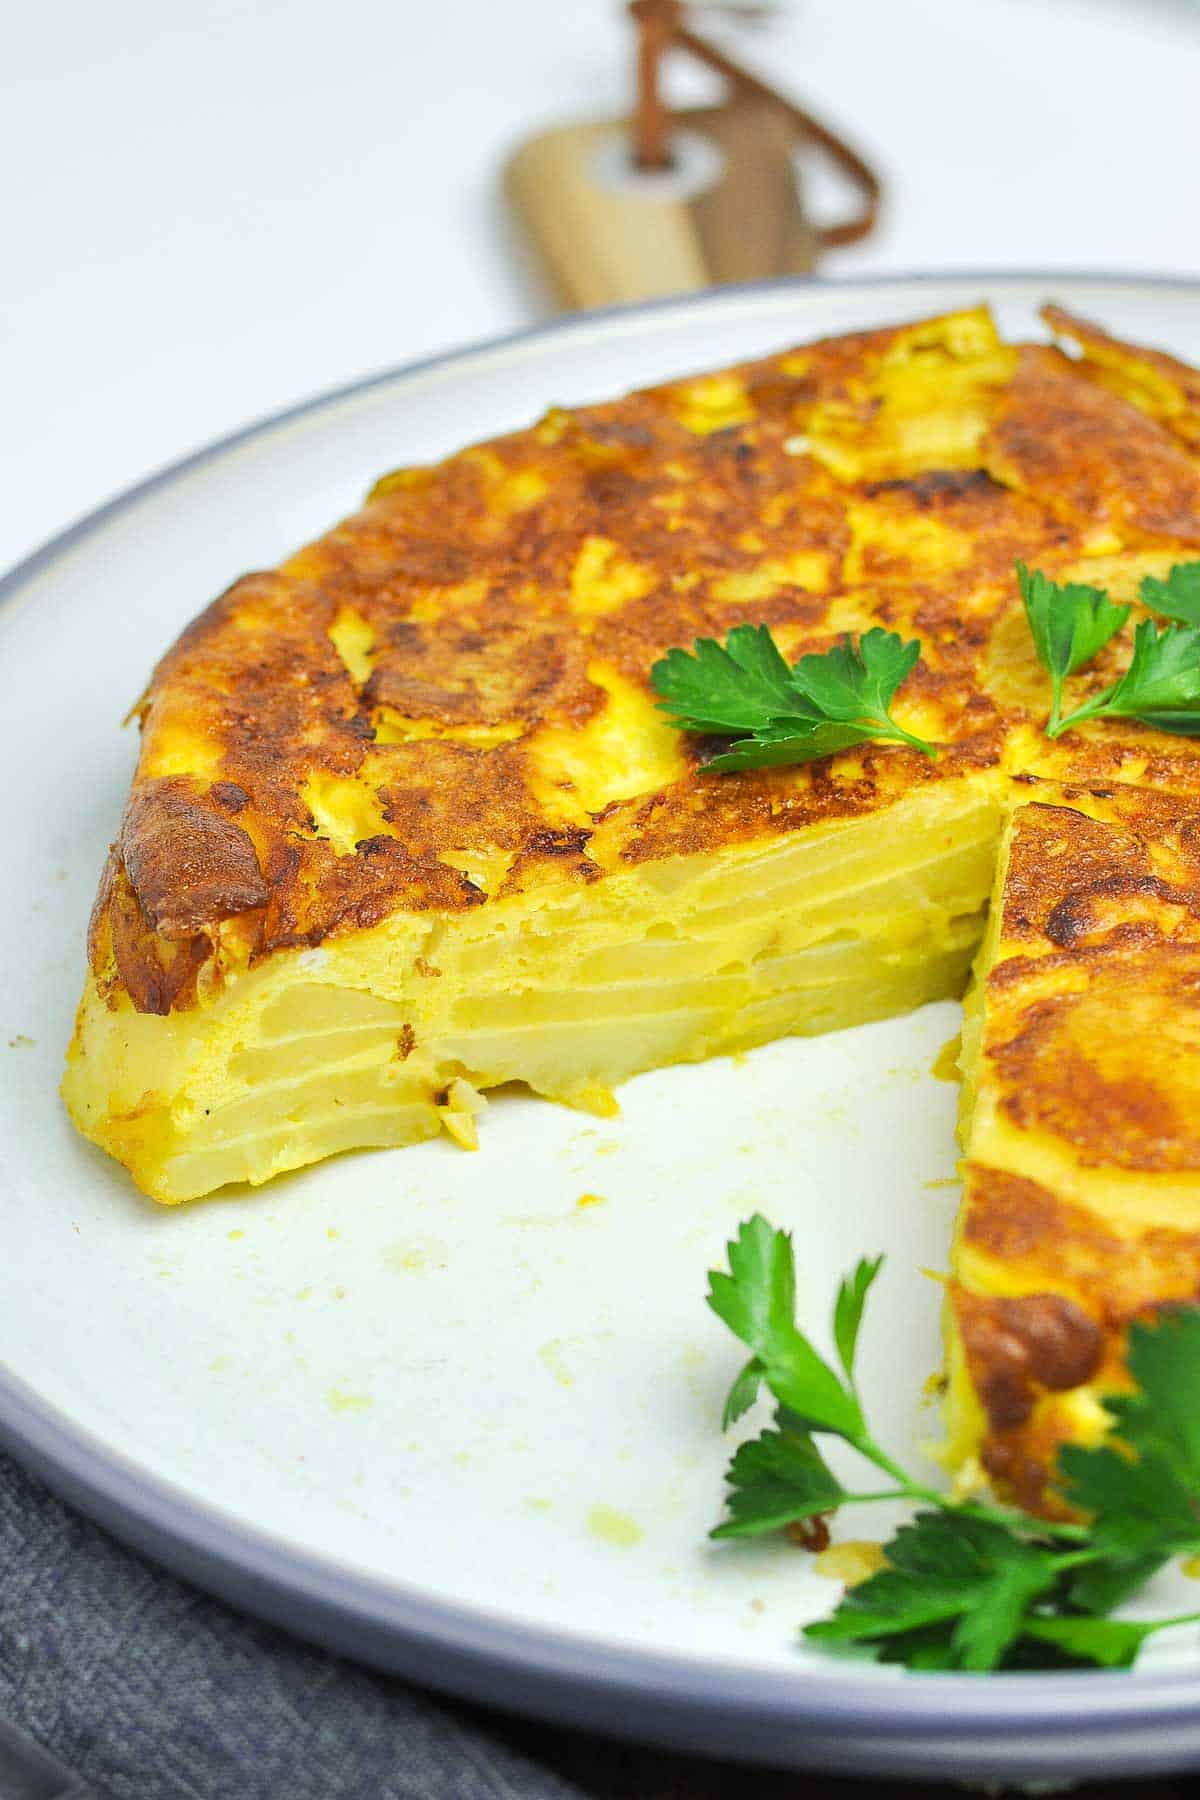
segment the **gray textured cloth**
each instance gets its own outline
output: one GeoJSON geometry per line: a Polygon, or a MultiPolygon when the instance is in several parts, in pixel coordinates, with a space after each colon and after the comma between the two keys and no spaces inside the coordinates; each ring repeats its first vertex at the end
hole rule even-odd
{"type": "MultiPolygon", "coordinates": [[[[520,1756],[474,1720],[404,1685],[308,1648],[277,1630],[241,1617],[141,1560],[64,1506],[8,1458],[0,1456],[0,1717],[35,1738],[91,1788],[96,1800],[374,1800],[579,1800],[580,1790],[520,1756]]],[[[71,1790],[28,1783],[9,1792],[54,1796],[71,1790]]]]}
{"type": "MultiPolygon", "coordinates": [[[[446,1702],[304,1646],[280,1632],[245,1619],[141,1560],[56,1501],[44,1488],[0,1454],[0,1800],[530,1800],[822,1800],[955,1799],[961,1789],[844,1781],[712,1763],[608,1742],[581,1733],[495,1718],[446,1702]],[[11,1757],[4,1736],[5,1719],[47,1747],[66,1768],[36,1767],[23,1750],[11,1757]]],[[[1184,1777],[1129,1787],[1103,1784],[1076,1789],[1076,1800],[1194,1800],[1194,1780],[1184,1777]]]]}

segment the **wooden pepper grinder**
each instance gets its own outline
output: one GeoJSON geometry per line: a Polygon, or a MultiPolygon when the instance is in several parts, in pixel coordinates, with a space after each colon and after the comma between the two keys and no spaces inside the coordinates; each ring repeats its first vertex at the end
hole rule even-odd
{"type": "Polygon", "coordinates": [[[879,179],[859,154],[838,135],[689,28],[681,0],[632,0],[629,9],[637,31],[635,109],[628,120],[578,122],[539,134],[518,147],[506,166],[506,190],[532,236],[555,294],[565,309],[606,305],[776,275],[811,272],[824,249],[862,239],[874,226],[882,194],[879,179]],[[830,226],[817,226],[805,216],[794,154],[802,146],[816,146],[849,178],[858,198],[852,215],[830,226]],[[663,58],[672,50],[689,54],[725,78],[729,91],[720,105],[671,113],[663,100],[660,81],[663,58]]]}

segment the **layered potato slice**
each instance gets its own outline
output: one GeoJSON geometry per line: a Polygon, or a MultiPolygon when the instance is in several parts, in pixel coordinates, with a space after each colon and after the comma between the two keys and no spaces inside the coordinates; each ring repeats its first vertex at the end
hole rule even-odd
{"type": "Polygon", "coordinates": [[[91,1007],[80,1021],[75,1065],[103,1071],[103,1115],[85,1121],[155,1198],[183,1200],[235,1179],[256,1181],[352,1145],[404,1144],[446,1130],[473,1147],[482,1090],[517,1081],[548,1097],[603,1113],[617,1110],[610,1087],[640,1069],[737,1050],[783,1035],[834,1030],[960,993],[980,934],[1000,825],[993,784],[985,777],[965,777],[900,796],[863,820],[841,820],[715,856],[676,854],[630,871],[602,825],[588,847],[604,879],[580,880],[577,853],[554,878],[449,918],[403,915],[228,977],[213,1000],[163,1017],[126,1008],[91,1007]]]}
{"type": "Polygon", "coordinates": [[[950,1459],[968,1487],[979,1475],[1032,1511],[1056,1511],[1052,1479],[1056,1447],[1064,1441],[1095,1442],[1107,1426],[1101,1397],[1123,1383],[1123,1343],[1129,1322],[1165,1303],[1200,1300],[1200,800],[1116,786],[1095,792],[1028,780],[1006,826],[989,926],[964,1014],[962,1136],[966,1161],[947,1312],[950,1459]]]}

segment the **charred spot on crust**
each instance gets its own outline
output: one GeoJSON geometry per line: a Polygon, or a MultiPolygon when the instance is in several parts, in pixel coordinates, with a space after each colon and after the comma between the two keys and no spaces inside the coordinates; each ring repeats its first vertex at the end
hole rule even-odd
{"type": "Polygon", "coordinates": [[[225,811],[235,813],[242,811],[249,803],[249,796],[245,789],[236,783],[227,781],[219,781],[212,784],[208,791],[211,798],[225,811]]]}
{"type": "Polygon", "coordinates": [[[863,492],[870,498],[886,494],[898,494],[910,497],[919,507],[927,507],[944,498],[956,499],[965,496],[1002,495],[1007,491],[984,467],[970,470],[930,470],[911,477],[901,477],[865,483],[863,492]]]}
{"type": "Polygon", "coordinates": [[[975,1295],[956,1286],[953,1291],[955,1311],[974,1386],[994,1428],[1002,1430],[1023,1424],[1031,1417],[1038,1391],[1062,1392],[1086,1383],[1096,1374],[1104,1354],[1103,1330],[1076,1302],[1056,1293],[1037,1293],[1015,1298],[997,1299],[975,1295]]]}
{"type": "Polygon", "coordinates": [[[1053,1503],[1049,1486],[1049,1469],[1046,1462],[1030,1454],[1020,1435],[1009,1437],[999,1435],[989,1438],[982,1451],[981,1460],[984,1468],[999,1493],[1033,1515],[1062,1516],[1066,1509],[1053,1503]]]}
{"type": "Polygon", "coordinates": [[[734,744],[735,739],[729,735],[709,733],[688,734],[687,750],[701,773],[709,773],[707,765],[717,758],[726,754],[734,744]]]}
{"type": "Polygon", "coordinates": [[[527,854],[550,856],[566,856],[582,854],[593,834],[591,830],[580,828],[557,830],[547,828],[534,833],[524,848],[527,854]]]}
{"type": "Polygon", "coordinates": [[[515,857],[499,890],[503,896],[519,892],[531,878],[535,879],[550,866],[560,874],[589,883],[600,878],[602,870],[586,855],[586,848],[594,834],[591,829],[579,827],[560,829],[547,828],[534,832],[515,857]]]}
{"type": "Polygon", "coordinates": [[[1096,928],[1100,902],[1106,899],[1128,899],[1141,896],[1168,902],[1174,897],[1164,883],[1151,875],[1128,879],[1118,874],[1096,881],[1089,891],[1072,893],[1053,906],[1047,916],[1043,928],[1044,935],[1058,947],[1069,949],[1088,937],[1096,928]]]}

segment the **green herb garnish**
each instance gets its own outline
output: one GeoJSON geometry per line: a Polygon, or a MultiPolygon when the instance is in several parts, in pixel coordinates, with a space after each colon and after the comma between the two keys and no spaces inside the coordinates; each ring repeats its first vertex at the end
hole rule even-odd
{"type": "Polygon", "coordinates": [[[1200,625],[1200,561],[1173,566],[1165,582],[1152,576],[1146,576],[1140,584],[1139,595],[1142,602],[1148,609],[1185,624],[1200,625]]]}
{"type": "Polygon", "coordinates": [[[1177,1309],[1130,1328],[1127,1364],[1135,1391],[1104,1398],[1120,1444],[1062,1447],[1057,1481],[1066,1499],[1089,1516],[1088,1524],[1048,1522],[1013,1509],[952,1499],[914,1479],[879,1445],[867,1425],[855,1375],[856,1348],[865,1302],[883,1260],[865,1261],[841,1284],[834,1311],[834,1338],[843,1374],[820,1355],[794,1321],[795,1277],[791,1237],[755,1215],[728,1246],[729,1270],[712,1272],[709,1305],[751,1351],[725,1406],[726,1425],[745,1413],[764,1383],[777,1402],[774,1426],[738,1448],[727,1473],[727,1517],[711,1534],[717,1538],[758,1536],[860,1500],[906,1499],[922,1507],[884,1546],[885,1566],[845,1594],[831,1617],[805,1627],[809,1639],[858,1648],[914,1669],[968,1670],[1078,1666],[1128,1667],[1147,1637],[1165,1627],[1200,1620],[1200,1615],[1134,1622],[1108,1617],[1110,1611],[1174,1556],[1200,1551],[1200,1308],[1177,1309]],[[821,1434],[844,1441],[886,1478],[862,1490],[847,1488],[827,1463],[816,1441],[821,1434]]]}
{"type": "Polygon", "coordinates": [[[1016,566],[1020,592],[1038,656],[1051,678],[1053,699],[1047,735],[1056,736],[1060,728],[1062,693],[1065,679],[1090,662],[1122,627],[1130,614],[1129,606],[1113,606],[1102,589],[1082,584],[1058,585],[1039,571],[1030,571],[1019,561],[1016,566]]]}
{"type": "Polygon", "coordinates": [[[1158,626],[1154,621],[1142,620],[1135,629],[1133,654],[1129,667],[1116,683],[1098,693],[1047,731],[1052,738],[1088,719],[1099,717],[1129,717],[1166,732],[1190,736],[1200,735],[1200,628],[1182,625],[1158,626]]]}
{"type": "Polygon", "coordinates": [[[920,643],[876,627],[863,634],[856,646],[851,636],[824,654],[807,654],[793,667],[785,661],[766,626],[743,625],[731,630],[723,647],[713,639],[698,639],[692,653],[673,648],[651,669],[651,683],[662,698],[661,709],[679,729],[735,739],[728,749],[708,759],[705,768],[720,772],[809,762],[869,740],[896,741],[935,757],[934,747],[900,727],[889,711],[896,692],[920,659],[920,643]]]}
{"type": "Polygon", "coordinates": [[[1164,627],[1145,619],[1136,626],[1132,659],[1123,676],[1065,716],[1061,713],[1064,681],[1091,661],[1125,624],[1131,607],[1113,605],[1103,589],[1076,583],[1060,584],[1018,562],[1016,566],[1021,595],[1037,653],[1052,682],[1052,707],[1046,730],[1051,739],[1092,718],[1125,717],[1177,735],[1200,736],[1200,562],[1174,566],[1166,581],[1144,577],[1139,594],[1145,606],[1178,622],[1164,627]]]}

